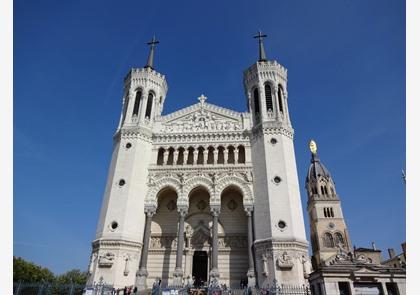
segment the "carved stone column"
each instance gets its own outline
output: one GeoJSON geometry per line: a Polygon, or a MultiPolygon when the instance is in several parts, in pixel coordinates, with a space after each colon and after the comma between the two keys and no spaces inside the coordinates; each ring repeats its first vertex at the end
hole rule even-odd
{"type": "Polygon", "coordinates": [[[238,159],[239,151],[238,147],[234,147],[234,164],[238,164],[238,159]]]}
{"type": "Polygon", "coordinates": [[[212,235],[212,268],[210,272],[210,276],[212,279],[217,281],[219,277],[218,264],[218,219],[220,212],[220,206],[213,206],[212,205],[211,210],[213,216],[212,235]]]}
{"type": "Polygon", "coordinates": [[[207,148],[205,150],[204,148],[203,155],[203,164],[206,165],[208,161],[208,154],[209,152],[207,148]]]}
{"type": "Polygon", "coordinates": [[[184,249],[184,232],[185,216],[187,215],[188,209],[187,207],[180,207],[179,209],[178,207],[179,215],[179,227],[178,232],[177,245],[176,264],[174,272],[174,282],[173,282],[175,286],[181,286],[182,284],[183,273],[182,266],[182,260],[184,249]]]}
{"type": "Polygon", "coordinates": [[[198,149],[194,149],[193,154],[193,165],[196,165],[197,164],[198,154],[199,153],[198,149]]]}
{"type": "Polygon", "coordinates": [[[227,147],[223,150],[224,158],[224,164],[227,164],[228,160],[228,155],[229,151],[227,147]]]}
{"type": "Polygon", "coordinates": [[[167,150],[166,148],[163,155],[163,165],[167,165],[168,158],[169,152],[168,148],[167,150]]]}
{"type": "Polygon", "coordinates": [[[144,233],[143,238],[143,244],[141,254],[141,258],[140,262],[139,269],[136,274],[136,286],[141,290],[147,289],[147,280],[148,274],[147,267],[147,263],[149,248],[149,244],[151,232],[151,226],[152,218],[156,211],[156,208],[146,208],[145,211],[146,217],[146,221],[144,233]]]}
{"type": "Polygon", "coordinates": [[[179,153],[178,149],[175,149],[173,155],[173,165],[177,165],[179,153]]]}
{"type": "Polygon", "coordinates": [[[247,274],[248,280],[248,286],[253,287],[255,287],[255,283],[256,283],[255,279],[254,262],[252,247],[253,245],[253,231],[252,216],[253,208],[245,208],[246,216],[247,214],[248,232],[248,249],[249,265],[247,274]]]}
{"type": "Polygon", "coordinates": [[[186,165],[187,164],[188,156],[188,149],[184,149],[183,152],[183,165],[186,165]]]}

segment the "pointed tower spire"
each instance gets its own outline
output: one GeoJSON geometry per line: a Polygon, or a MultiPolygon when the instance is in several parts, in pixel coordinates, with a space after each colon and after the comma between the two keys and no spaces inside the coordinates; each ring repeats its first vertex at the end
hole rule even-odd
{"type": "Polygon", "coordinates": [[[258,35],[255,35],[254,38],[258,38],[259,44],[259,60],[260,62],[264,61],[268,61],[267,60],[264,48],[263,39],[264,38],[268,36],[266,34],[262,34],[261,29],[258,33],[258,35]]]}
{"type": "Polygon", "coordinates": [[[149,45],[150,45],[150,50],[148,58],[147,63],[145,66],[145,68],[149,68],[153,69],[154,50],[155,45],[159,43],[160,42],[156,40],[155,35],[154,35],[152,40],[146,44],[149,45]]]}

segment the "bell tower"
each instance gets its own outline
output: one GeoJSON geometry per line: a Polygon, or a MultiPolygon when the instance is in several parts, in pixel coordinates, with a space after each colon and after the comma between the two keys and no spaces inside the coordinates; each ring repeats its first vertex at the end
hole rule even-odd
{"type": "Polygon", "coordinates": [[[279,284],[300,285],[306,283],[305,279],[309,273],[308,243],[306,239],[293,141],[294,132],[291,124],[288,107],[287,76],[287,69],[276,61],[267,59],[262,38],[268,37],[260,32],[254,38],[258,38],[259,50],[259,57],[258,61],[245,70],[243,80],[248,107],[252,120],[251,150],[254,174],[254,190],[255,200],[253,213],[255,234],[254,246],[257,276],[260,287],[272,285],[275,279],[279,284]]]}
{"type": "Polygon", "coordinates": [[[134,127],[139,126],[151,129],[156,119],[161,115],[165,98],[168,88],[165,76],[156,71],[153,67],[155,45],[159,43],[154,36],[151,41],[147,43],[151,47],[146,65],[142,68],[132,68],[125,78],[123,105],[123,110],[121,116],[119,127],[134,127]]]}
{"type": "Polygon", "coordinates": [[[168,88],[165,76],[155,70],[153,66],[154,52],[157,41],[154,36],[150,43],[150,52],[146,65],[142,68],[132,68],[124,79],[124,89],[123,106],[119,124],[114,137],[113,151],[95,238],[92,244],[92,251],[89,269],[88,284],[96,283],[102,280],[106,282],[118,282],[114,287],[119,288],[132,285],[137,279],[144,282],[148,272],[139,274],[140,253],[143,246],[143,235],[145,224],[145,216],[154,208],[145,208],[144,201],[147,191],[147,180],[149,161],[151,161],[152,145],[152,131],[155,121],[159,119],[168,88]]]}
{"type": "Polygon", "coordinates": [[[311,140],[309,144],[311,152],[311,162],[306,179],[306,189],[308,197],[307,210],[310,218],[311,238],[312,249],[314,260],[313,266],[318,269],[323,265],[325,260],[335,255],[340,248],[347,253],[352,251],[350,238],[341,207],[341,202],[335,188],[335,184],[331,175],[325,166],[321,162],[317,154],[317,147],[315,141],[311,140]]]}

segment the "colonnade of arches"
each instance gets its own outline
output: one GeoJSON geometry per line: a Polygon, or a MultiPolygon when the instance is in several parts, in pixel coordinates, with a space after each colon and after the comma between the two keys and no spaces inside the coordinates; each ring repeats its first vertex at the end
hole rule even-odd
{"type": "Polygon", "coordinates": [[[343,236],[342,233],[338,232],[333,233],[329,232],[325,232],[323,237],[324,247],[331,248],[343,246],[345,245],[345,241],[343,236]]]}
{"type": "Polygon", "coordinates": [[[213,277],[219,277],[231,280],[230,284],[237,283],[246,276],[250,269],[254,271],[254,265],[251,247],[253,242],[252,223],[252,210],[246,202],[242,189],[234,185],[227,185],[221,192],[217,203],[207,186],[199,184],[188,188],[187,203],[180,199],[179,192],[173,186],[163,186],[156,195],[156,210],[146,211],[146,221],[140,265],[140,273],[146,273],[150,272],[161,277],[164,284],[177,284],[186,276],[203,276],[204,282],[213,277]],[[194,255],[197,251],[204,254],[207,260],[202,260],[198,264],[194,259],[194,255]],[[220,253],[219,247],[229,247],[229,251],[220,253]],[[153,252],[152,259],[156,262],[147,263],[149,254],[153,252]],[[172,248],[176,247],[175,267],[173,267],[174,254],[172,248]],[[224,259],[220,273],[218,259],[224,259]],[[169,277],[173,277],[174,282],[169,282],[169,277]],[[151,243],[153,251],[148,250],[151,243]],[[156,248],[163,249],[156,253],[156,248]]]}
{"type": "Polygon", "coordinates": [[[246,163],[245,148],[242,144],[237,146],[233,145],[223,146],[224,145],[214,146],[200,146],[197,148],[192,146],[186,147],[179,147],[159,148],[156,163],[158,165],[190,165],[203,164],[201,165],[210,164],[242,164],[246,163]]]}
{"type": "Polygon", "coordinates": [[[153,117],[153,113],[155,112],[154,108],[156,95],[154,91],[152,90],[147,91],[140,88],[135,90],[134,101],[130,103],[130,99],[126,100],[123,113],[123,122],[129,113],[132,119],[136,118],[138,120],[149,120],[153,117]]]}

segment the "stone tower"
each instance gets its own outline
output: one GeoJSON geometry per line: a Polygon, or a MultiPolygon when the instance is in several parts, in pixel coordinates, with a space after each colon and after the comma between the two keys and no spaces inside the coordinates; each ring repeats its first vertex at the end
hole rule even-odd
{"type": "Polygon", "coordinates": [[[271,285],[275,279],[282,284],[303,285],[309,272],[308,243],[306,239],[293,142],[293,130],[288,110],[287,69],[274,60],[267,60],[265,53],[262,38],[266,36],[259,33],[256,37],[259,41],[259,60],[245,71],[243,80],[248,104],[248,109],[251,115],[251,145],[254,176],[254,193],[255,197],[254,210],[254,244],[257,278],[259,286],[271,285]]]}
{"type": "Polygon", "coordinates": [[[344,218],[339,197],[336,192],[335,185],[332,177],[328,170],[321,162],[317,154],[316,144],[312,139],[309,144],[312,153],[311,158],[311,162],[306,179],[306,188],[308,197],[307,210],[310,218],[311,240],[314,262],[313,264],[314,268],[320,268],[327,259],[337,254],[337,251],[341,249],[346,253],[352,251],[350,239],[347,227],[344,218]]]}
{"type": "Polygon", "coordinates": [[[92,244],[92,254],[89,269],[90,276],[87,283],[98,282],[101,278],[106,282],[118,282],[118,286],[132,285],[136,277],[136,271],[139,280],[145,275],[139,267],[140,255],[143,243],[143,232],[148,208],[145,208],[145,197],[147,190],[148,161],[151,157],[152,149],[152,129],[156,120],[160,117],[167,90],[167,83],[164,76],[153,68],[154,47],[158,42],[154,39],[147,44],[151,45],[149,57],[146,65],[142,68],[132,68],[124,80],[124,89],[123,106],[119,125],[114,137],[114,145],[108,177],[95,238],[92,244]]]}

